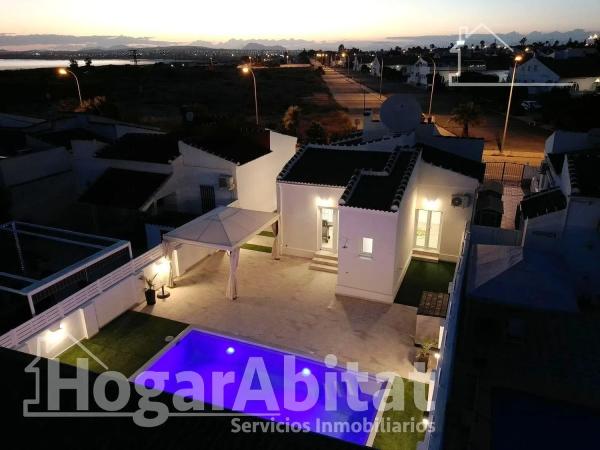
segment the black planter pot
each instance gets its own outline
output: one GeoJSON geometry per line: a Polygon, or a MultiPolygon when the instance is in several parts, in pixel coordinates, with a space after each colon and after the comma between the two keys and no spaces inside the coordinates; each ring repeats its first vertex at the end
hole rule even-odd
{"type": "Polygon", "coordinates": [[[153,289],[148,289],[146,290],[145,291],[145,295],[146,301],[148,305],[154,305],[156,302],[156,291],[153,289]]]}

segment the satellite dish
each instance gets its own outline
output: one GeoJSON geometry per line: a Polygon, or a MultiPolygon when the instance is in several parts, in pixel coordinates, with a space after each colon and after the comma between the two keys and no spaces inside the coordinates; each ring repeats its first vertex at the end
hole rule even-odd
{"type": "Polygon", "coordinates": [[[382,105],[380,111],[380,119],[388,129],[395,133],[408,133],[414,131],[421,121],[421,109],[414,96],[407,94],[397,94],[388,98],[382,105]]]}

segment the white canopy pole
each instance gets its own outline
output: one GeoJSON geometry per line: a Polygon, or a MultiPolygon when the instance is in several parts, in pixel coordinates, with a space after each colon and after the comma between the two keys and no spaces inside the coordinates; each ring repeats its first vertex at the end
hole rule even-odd
{"type": "Polygon", "coordinates": [[[278,239],[278,221],[276,221],[271,225],[274,236],[274,240],[271,254],[273,259],[278,260],[280,259],[280,255],[278,239]]]}
{"type": "Polygon", "coordinates": [[[237,298],[237,281],[236,274],[239,261],[240,248],[235,248],[229,252],[230,262],[230,269],[228,283],[226,293],[227,298],[234,300],[237,298]]]}

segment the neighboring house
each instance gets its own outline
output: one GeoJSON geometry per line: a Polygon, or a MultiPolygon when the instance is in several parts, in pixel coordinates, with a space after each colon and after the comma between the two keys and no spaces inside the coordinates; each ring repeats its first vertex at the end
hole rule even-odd
{"type": "Polygon", "coordinates": [[[466,224],[471,220],[473,199],[484,172],[484,165],[480,162],[482,147],[467,158],[446,145],[446,139],[429,136],[427,141],[440,146],[417,142],[416,131],[405,133],[403,146],[392,138],[357,143],[353,145],[308,146],[299,151],[286,166],[278,178],[281,251],[285,254],[313,258],[312,268],[337,273],[336,293],[389,303],[393,302],[412,256],[434,261],[458,261],[466,224]]]}
{"type": "Polygon", "coordinates": [[[454,381],[445,413],[445,448],[461,450],[467,441],[478,448],[513,448],[516,442],[524,448],[555,446],[558,441],[580,448],[594,447],[596,436],[594,432],[583,432],[574,439],[571,432],[559,430],[549,438],[542,425],[550,422],[564,424],[594,421],[589,430],[595,430],[600,422],[596,409],[600,401],[600,394],[596,388],[597,380],[596,362],[600,359],[600,349],[586,344],[597,340],[598,332],[597,320],[600,303],[600,232],[600,185],[597,180],[600,167],[600,134],[595,129],[589,133],[556,132],[546,140],[545,158],[540,174],[533,180],[531,193],[520,204],[520,230],[511,231],[516,236],[523,235],[520,244],[501,244],[503,233],[495,237],[471,234],[471,247],[460,326],[452,377],[454,381]],[[465,414],[487,417],[491,420],[465,422],[459,419],[465,414]],[[515,417],[527,422],[526,428],[510,426],[515,417]],[[564,376],[566,366],[570,376],[564,376]]]}
{"type": "Polygon", "coordinates": [[[392,55],[388,56],[376,55],[371,64],[371,75],[377,77],[381,77],[381,68],[384,67],[394,70],[403,74],[406,74],[409,67],[417,61],[418,57],[414,55],[392,55]]]}
{"type": "MultiPolygon", "coordinates": [[[[275,178],[283,166],[295,153],[296,139],[268,130],[261,131],[236,135],[232,133],[217,138],[181,137],[168,134],[153,135],[134,133],[126,134],[114,143],[102,148],[94,154],[75,154],[76,168],[81,187],[90,190],[101,190],[96,184],[101,182],[104,188],[110,190],[103,196],[107,198],[120,194],[118,188],[111,189],[111,183],[105,183],[101,175],[111,168],[114,177],[115,170],[161,175],[163,183],[144,183],[148,189],[142,191],[148,196],[129,206],[144,212],[153,208],[155,212],[167,210],[198,215],[219,206],[228,205],[236,200],[240,207],[264,211],[276,210],[275,178]]],[[[148,180],[155,177],[145,176],[148,180]]],[[[85,196],[81,199],[91,199],[85,196]]]]}
{"type": "MultiPolygon", "coordinates": [[[[572,86],[571,89],[576,92],[592,92],[597,91],[600,87],[600,60],[589,57],[575,58],[563,60],[550,58],[539,58],[536,55],[517,67],[516,80],[519,83],[568,83],[572,86]]],[[[529,94],[535,94],[550,91],[553,86],[533,86],[528,88],[529,94]]]]}
{"type": "Polygon", "coordinates": [[[600,186],[597,180],[597,175],[600,168],[600,136],[596,129],[588,133],[578,133],[557,131],[546,141],[545,160],[541,172],[532,182],[532,194],[524,198],[520,205],[517,224],[523,233],[523,245],[555,254],[557,258],[564,260],[569,269],[577,296],[588,296],[592,297],[600,295],[600,279],[595,275],[600,264],[600,236],[598,232],[600,221],[600,186]]]}

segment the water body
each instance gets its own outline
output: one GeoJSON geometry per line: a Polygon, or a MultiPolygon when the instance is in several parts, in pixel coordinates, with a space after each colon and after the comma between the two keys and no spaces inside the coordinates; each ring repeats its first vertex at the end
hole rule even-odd
{"type": "MultiPolygon", "coordinates": [[[[46,68],[69,67],[69,60],[65,59],[57,60],[27,59],[0,59],[0,70],[12,70],[33,69],[46,68]]],[[[93,63],[93,66],[116,65],[124,65],[133,64],[132,60],[124,59],[92,59],[93,63]]],[[[149,60],[138,60],[138,64],[152,64],[159,61],[149,60]]],[[[80,66],[84,66],[85,62],[81,58],[78,62],[80,66]]]]}

